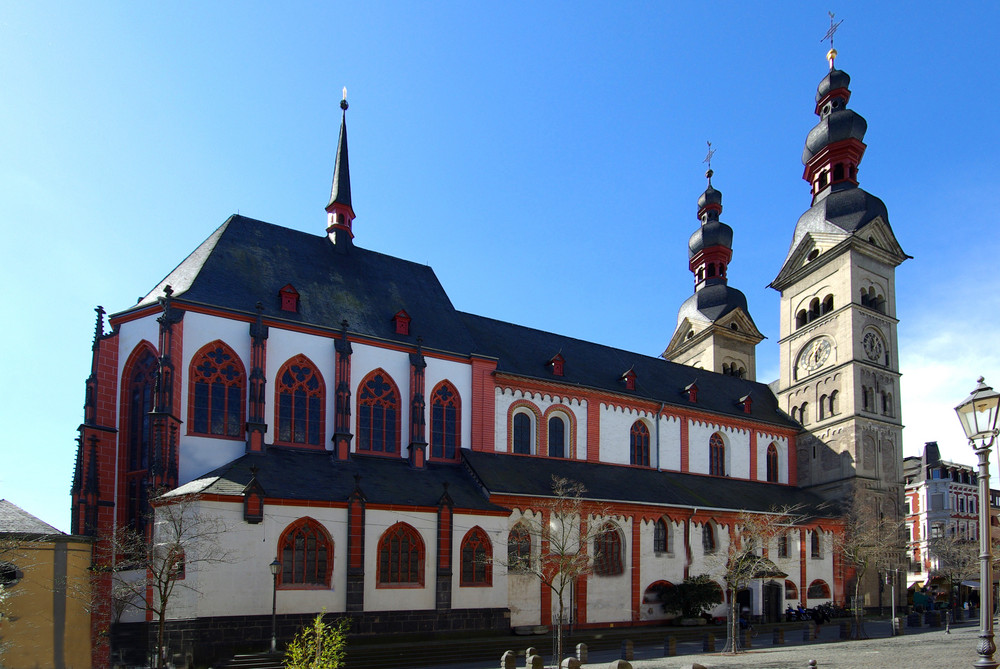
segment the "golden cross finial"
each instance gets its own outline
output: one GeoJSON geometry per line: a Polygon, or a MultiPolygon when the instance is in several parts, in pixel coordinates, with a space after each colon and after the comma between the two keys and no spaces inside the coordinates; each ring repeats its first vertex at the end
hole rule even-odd
{"type": "Polygon", "coordinates": [[[827,60],[829,61],[831,71],[834,67],[834,60],[838,54],[834,46],[834,36],[838,28],[843,22],[843,20],[834,22],[835,14],[832,12],[828,12],[830,19],[830,27],[827,32],[821,40],[821,42],[829,39],[831,47],[827,55],[827,60]]]}

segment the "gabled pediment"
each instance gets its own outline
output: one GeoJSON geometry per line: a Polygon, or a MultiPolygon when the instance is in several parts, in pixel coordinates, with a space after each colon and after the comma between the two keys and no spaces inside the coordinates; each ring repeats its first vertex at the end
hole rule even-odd
{"type": "MultiPolygon", "coordinates": [[[[779,273],[770,285],[777,290],[790,283],[790,278],[807,265],[824,260],[823,255],[838,247],[845,240],[851,236],[841,231],[830,232],[808,232],[799,238],[797,245],[790,251],[779,273]]],[[[832,230],[836,230],[835,226],[830,226],[832,230]]]]}
{"type": "Polygon", "coordinates": [[[673,355],[697,340],[700,333],[708,329],[709,323],[702,321],[695,321],[689,318],[684,318],[679,323],[670,341],[661,356],[665,359],[670,360],[673,355]]]}
{"type": "Polygon", "coordinates": [[[741,309],[737,309],[719,319],[714,326],[745,339],[755,339],[758,342],[766,337],[759,331],[749,314],[741,309]]]}
{"type": "Polygon", "coordinates": [[[910,257],[902,249],[888,224],[883,221],[881,217],[877,217],[854,233],[855,237],[872,245],[884,254],[886,253],[895,259],[894,265],[897,265],[910,257]]]}

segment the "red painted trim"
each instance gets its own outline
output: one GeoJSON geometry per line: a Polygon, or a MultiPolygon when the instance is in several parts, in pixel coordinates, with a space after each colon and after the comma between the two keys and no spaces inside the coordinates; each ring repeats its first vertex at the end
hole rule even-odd
{"type": "Polygon", "coordinates": [[[376,456],[391,457],[399,457],[403,453],[402,448],[401,436],[402,396],[398,385],[392,376],[380,367],[367,373],[357,387],[355,394],[355,431],[354,448],[355,452],[376,456]],[[365,384],[379,374],[383,375],[383,380],[387,382],[396,398],[395,417],[395,424],[392,428],[393,432],[388,441],[392,443],[395,450],[391,452],[375,451],[362,447],[359,427],[362,404],[361,394],[365,384]]]}
{"type": "Polygon", "coordinates": [[[240,356],[222,340],[217,339],[203,346],[192,356],[188,369],[188,394],[187,398],[188,412],[187,435],[192,436],[206,437],[229,440],[245,440],[247,381],[246,369],[240,356]],[[240,375],[238,380],[234,382],[240,386],[240,399],[239,434],[235,436],[221,435],[197,432],[194,431],[195,418],[195,384],[196,368],[206,356],[208,352],[216,347],[220,347],[231,356],[237,366],[240,375]]]}
{"type": "Polygon", "coordinates": [[[461,459],[462,435],[462,403],[461,396],[456,386],[446,378],[435,385],[431,392],[429,405],[430,427],[430,433],[428,441],[428,447],[427,460],[437,462],[453,462],[461,459]],[[447,386],[450,390],[453,396],[451,403],[454,404],[456,411],[456,450],[454,458],[433,457],[433,414],[434,402],[437,392],[442,386],[447,386]]]}
{"type": "Polygon", "coordinates": [[[326,542],[327,562],[323,584],[307,583],[283,584],[283,567],[277,575],[277,588],[282,589],[327,589],[331,588],[335,554],[335,546],[329,531],[316,519],[306,516],[297,519],[288,525],[282,532],[277,543],[277,553],[276,558],[281,562],[283,557],[284,547],[289,540],[291,534],[302,528],[308,528],[316,530],[315,534],[326,542]]]}
{"type": "Polygon", "coordinates": [[[588,398],[587,403],[587,449],[586,460],[589,462],[600,462],[600,411],[601,403],[594,398],[588,398]]]}
{"type": "Polygon", "coordinates": [[[690,473],[689,436],[690,419],[683,416],[680,419],[680,472],[690,473]]]}
{"type": "Polygon", "coordinates": [[[750,434],[749,455],[750,459],[750,466],[749,477],[751,481],[758,481],[757,449],[757,431],[751,431],[750,434]]]}
{"type": "Polygon", "coordinates": [[[545,410],[539,429],[540,436],[538,448],[540,453],[544,448],[544,455],[548,456],[548,424],[552,413],[560,413],[569,421],[569,431],[568,442],[565,446],[567,452],[564,456],[564,459],[576,459],[577,427],[576,415],[571,409],[562,403],[558,403],[551,406],[545,410]]]}
{"type": "Polygon", "coordinates": [[[471,450],[491,452],[495,451],[495,417],[496,409],[494,373],[496,369],[497,361],[473,357],[470,357],[472,377],[471,416],[476,417],[471,422],[471,450]]]}
{"type": "MultiPolygon", "coordinates": [[[[575,619],[577,624],[586,624],[588,617],[588,589],[589,577],[585,577],[577,580],[576,585],[576,589],[575,606],[576,604],[575,619]]],[[[588,522],[586,517],[581,518],[580,536],[587,536],[588,530],[588,522]]],[[[580,548],[585,555],[589,547],[586,543],[580,548]]]]}
{"type": "Polygon", "coordinates": [[[394,588],[415,589],[423,588],[425,583],[426,567],[425,561],[426,553],[423,539],[418,531],[407,523],[398,522],[385,530],[378,540],[376,555],[376,589],[390,589],[394,588]],[[409,535],[414,544],[414,548],[418,553],[418,560],[417,569],[419,580],[415,583],[411,582],[399,583],[383,581],[381,570],[383,562],[381,558],[383,550],[387,550],[386,539],[392,534],[398,529],[409,535]]]}
{"type": "Polygon", "coordinates": [[[487,534],[482,528],[477,525],[470,529],[463,538],[460,547],[459,560],[460,558],[460,587],[491,587],[493,584],[493,566],[491,561],[485,563],[486,568],[485,575],[485,580],[481,582],[465,580],[465,575],[464,562],[465,546],[467,542],[476,539],[485,546],[486,554],[489,559],[493,554],[493,546],[487,534]]]}
{"type": "Polygon", "coordinates": [[[632,516],[631,521],[632,530],[631,545],[631,618],[634,623],[639,621],[642,598],[641,575],[641,542],[640,537],[641,521],[638,517],[632,516]]]}

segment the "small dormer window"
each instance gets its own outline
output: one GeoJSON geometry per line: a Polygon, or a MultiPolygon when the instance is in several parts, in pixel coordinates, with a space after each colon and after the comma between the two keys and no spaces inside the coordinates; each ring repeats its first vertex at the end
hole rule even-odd
{"type": "Polygon", "coordinates": [[[622,375],[621,379],[624,383],[627,390],[634,391],[636,387],[636,380],[637,376],[633,369],[630,369],[622,375]]]}
{"type": "Polygon", "coordinates": [[[552,375],[561,377],[564,376],[564,366],[565,360],[561,353],[557,353],[554,357],[549,360],[547,364],[551,369],[552,375]]]}
{"type": "Polygon", "coordinates": [[[291,284],[286,284],[279,292],[281,304],[281,310],[289,312],[296,313],[299,311],[299,294],[291,284]]]}
{"type": "Polygon", "coordinates": [[[752,407],[752,399],[750,395],[747,395],[739,399],[739,404],[742,408],[745,413],[750,414],[752,407]]]}
{"type": "Polygon", "coordinates": [[[695,403],[697,402],[698,387],[697,387],[696,383],[692,383],[686,386],[684,390],[686,393],[689,401],[695,403]]]}
{"type": "Polygon", "coordinates": [[[393,317],[395,333],[401,335],[410,335],[410,325],[411,317],[403,310],[399,310],[393,317]]]}

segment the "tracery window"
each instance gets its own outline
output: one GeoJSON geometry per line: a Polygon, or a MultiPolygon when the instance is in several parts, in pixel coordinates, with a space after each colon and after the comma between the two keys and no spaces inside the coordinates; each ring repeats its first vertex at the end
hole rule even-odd
{"type": "Polygon", "coordinates": [[[650,462],[650,431],[642,421],[636,421],[632,426],[630,432],[630,463],[634,465],[649,466],[650,462]]]}
{"type": "Polygon", "coordinates": [[[595,575],[608,576],[622,574],[624,570],[623,561],[623,549],[621,535],[617,527],[608,522],[594,538],[594,571],[595,575]]]}
{"type": "Polygon", "coordinates": [[[725,444],[722,437],[719,433],[715,433],[710,437],[709,444],[709,474],[717,476],[725,476],[725,444]]]}
{"type": "Polygon", "coordinates": [[[776,445],[772,442],[768,447],[766,453],[766,480],[769,482],[779,482],[779,460],[778,451],[776,445]]]}
{"type": "Polygon", "coordinates": [[[404,585],[424,585],[424,549],[423,542],[414,528],[407,524],[400,522],[389,528],[380,539],[377,552],[378,558],[378,569],[377,582],[379,586],[404,585]]]}
{"type": "Polygon", "coordinates": [[[276,393],[277,399],[277,442],[289,445],[301,445],[322,446],[324,430],[325,385],[322,376],[312,361],[303,355],[298,355],[286,362],[278,372],[276,393]]]}
{"type": "Polygon", "coordinates": [[[818,579],[811,582],[807,591],[807,599],[817,599],[830,598],[830,589],[828,584],[822,579],[818,579]]]}
{"type": "Polygon", "coordinates": [[[192,434],[198,434],[240,438],[243,433],[246,377],[242,363],[233,350],[221,341],[216,341],[202,348],[193,358],[190,366],[191,392],[190,424],[192,434]]]}
{"type": "Polygon", "coordinates": [[[492,545],[485,532],[477,526],[471,529],[465,536],[461,544],[461,565],[460,586],[476,586],[483,587],[492,585],[492,566],[488,559],[492,557],[492,545]]]}
{"type": "Polygon", "coordinates": [[[330,586],[333,566],[333,543],[328,533],[318,522],[311,518],[303,518],[290,525],[283,533],[279,541],[279,553],[281,564],[278,584],[287,586],[298,585],[309,585],[330,586]]]}
{"type": "Polygon", "coordinates": [[[439,383],[432,393],[431,406],[431,458],[453,459],[457,457],[460,444],[460,425],[461,407],[460,398],[454,387],[448,381],[439,383]]]}
{"type": "Polygon", "coordinates": [[[147,511],[147,488],[145,478],[150,459],[152,427],[150,413],[153,409],[153,390],[158,369],[158,361],[151,348],[145,347],[135,353],[126,373],[123,402],[127,409],[125,422],[126,444],[125,487],[127,499],[124,512],[126,524],[141,533],[145,531],[147,511]]]}
{"type": "Polygon", "coordinates": [[[388,374],[381,370],[375,370],[362,381],[358,398],[358,438],[357,447],[359,451],[382,453],[395,453],[399,442],[400,394],[391,378],[388,374]]]}

